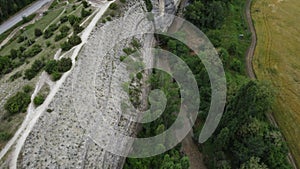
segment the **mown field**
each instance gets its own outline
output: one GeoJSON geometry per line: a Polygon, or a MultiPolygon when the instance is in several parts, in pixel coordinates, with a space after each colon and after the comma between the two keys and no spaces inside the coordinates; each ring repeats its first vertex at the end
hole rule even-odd
{"type": "Polygon", "coordinates": [[[300,29],[299,24],[300,4],[300,0],[255,0],[252,5],[252,15],[257,33],[258,40],[254,58],[254,68],[258,79],[270,81],[276,92],[276,100],[273,108],[273,112],[277,122],[285,137],[289,144],[289,147],[297,163],[298,167],[300,167],[300,100],[300,60],[299,56],[300,50],[300,29]]]}

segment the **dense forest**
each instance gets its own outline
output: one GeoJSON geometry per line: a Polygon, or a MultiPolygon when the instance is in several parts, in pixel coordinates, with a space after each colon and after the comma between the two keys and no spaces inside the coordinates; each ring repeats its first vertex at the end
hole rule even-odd
{"type": "MultiPolygon", "coordinates": [[[[287,160],[287,146],[279,130],[269,122],[266,115],[270,110],[273,103],[273,92],[270,88],[267,83],[253,81],[247,78],[245,72],[245,53],[250,43],[250,35],[243,16],[245,4],[245,0],[193,0],[186,8],[184,12],[184,17],[195,25],[207,35],[216,48],[223,63],[226,73],[228,91],[226,107],[219,126],[211,138],[203,144],[199,144],[199,149],[205,157],[204,162],[209,169],[250,169],[254,168],[259,169],[287,169],[291,167],[287,160]],[[245,35],[241,39],[240,34],[245,35]]],[[[156,36],[156,40],[159,42],[157,47],[167,50],[178,56],[185,61],[192,71],[197,81],[200,93],[201,103],[196,124],[193,128],[195,142],[197,142],[204,121],[205,121],[210,104],[210,81],[204,66],[188,47],[176,40],[168,37],[160,36],[156,36]]],[[[160,118],[149,124],[144,124],[141,131],[139,133],[139,137],[149,137],[159,133],[167,129],[176,118],[174,112],[178,112],[178,103],[180,99],[177,83],[161,71],[154,71],[150,81],[153,89],[161,88],[168,97],[168,105],[160,118]]],[[[125,165],[125,169],[134,168],[158,168],[187,169],[189,165],[185,163],[188,158],[181,150],[181,143],[178,146],[163,154],[153,157],[141,159],[128,158],[125,165]]]]}
{"type": "Polygon", "coordinates": [[[1,23],[6,20],[11,16],[20,10],[36,0],[0,0],[0,23],[1,23]]]}

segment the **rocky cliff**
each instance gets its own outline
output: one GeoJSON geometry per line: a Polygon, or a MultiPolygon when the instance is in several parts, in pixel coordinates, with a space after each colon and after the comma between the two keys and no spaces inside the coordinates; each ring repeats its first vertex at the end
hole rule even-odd
{"type": "MultiPolygon", "coordinates": [[[[127,136],[133,135],[136,129],[136,123],[131,122],[129,118],[134,118],[135,114],[127,114],[122,111],[123,100],[129,100],[128,95],[122,88],[122,82],[129,79],[121,75],[117,68],[121,61],[120,57],[125,54],[123,49],[129,47],[133,38],[125,38],[137,31],[146,32],[150,27],[146,23],[140,22],[137,14],[145,11],[144,1],[132,0],[122,9],[126,24],[114,20],[105,24],[98,24],[77,58],[76,65],[71,74],[66,80],[54,97],[46,111],[42,115],[27,138],[18,159],[18,168],[106,168],[117,169],[122,168],[125,159],[104,149],[108,146],[118,148],[122,144],[118,142],[114,142],[115,131],[120,132],[127,136]],[[102,131],[91,138],[91,133],[95,134],[94,132],[95,126],[102,131]],[[92,104],[94,109],[91,109],[87,106],[92,104]],[[95,96],[90,98],[91,93],[95,96]],[[119,80],[114,80],[117,76],[119,80]],[[112,140],[110,143],[106,140],[112,140]],[[99,120],[99,113],[101,117],[99,120]]],[[[179,4],[179,0],[168,0],[164,1],[152,0],[154,8],[153,11],[163,12],[174,14],[179,4]]],[[[151,47],[152,36],[139,35],[134,37],[145,47],[151,47]]],[[[142,59],[147,63],[152,64],[147,55],[143,55],[142,59]]]]}

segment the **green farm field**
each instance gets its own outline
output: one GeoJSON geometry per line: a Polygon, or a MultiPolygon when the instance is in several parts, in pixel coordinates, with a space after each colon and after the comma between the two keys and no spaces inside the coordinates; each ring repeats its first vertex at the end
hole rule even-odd
{"type": "Polygon", "coordinates": [[[254,0],[252,6],[252,16],[257,34],[257,45],[254,56],[253,63],[256,75],[259,80],[270,81],[275,91],[275,103],[273,107],[273,113],[276,120],[287,141],[298,167],[300,167],[300,87],[300,29],[299,24],[300,4],[300,0],[254,0]]]}

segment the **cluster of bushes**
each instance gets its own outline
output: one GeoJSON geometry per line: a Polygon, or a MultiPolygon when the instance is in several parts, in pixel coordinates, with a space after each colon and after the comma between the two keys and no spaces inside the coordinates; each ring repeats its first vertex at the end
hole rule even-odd
{"type": "Polygon", "coordinates": [[[42,60],[35,60],[31,67],[32,68],[30,68],[26,70],[25,71],[24,78],[30,80],[36,76],[44,67],[45,66],[45,62],[42,60]]]}
{"type": "Polygon", "coordinates": [[[86,10],[83,8],[82,7],[81,13],[81,17],[84,18],[90,15],[91,15],[92,11],[90,8],[90,10],[86,10]]]}
{"type": "Polygon", "coordinates": [[[8,115],[13,115],[19,113],[26,112],[26,110],[30,102],[31,102],[30,97],[30,92],[32,91],[32,87],[30,86],[25,86],[23,89],[23,91],[18,92],[14,95],[8,99],[4,106],[5,110],[10,114],[8,115]]]}
{"type": "Polygon", "coordinates": [[[44,34],[44,38],[47,39],[48,39],[53,36],[54,32],[59,28],[59,25],[55,24],[50,25],[45,31],[44,34]]]}
{"type": "Polygon", "coordinates": [[[59,80],[63,73],[66,72],[71,69],[72,65],[72,60],[69,58],[62,58],[61,60],[55,61],[57,60],[52,60],[48,61],[45,67],[45,71],[49,74],[50,74],[53,80],[55,81],[59,80]]]}
{"type": "Polygon", "coordinates": [[[227,107],[220,124],[218,128],[211,138],[204,144],[203,150],[207,157],[206,159],[207,165],[211,168],[218,168],[227,166],[231,166],[234,168],[242,168],[250,163],[257,163],[261,166],[266,166],[269,168],[276,168],[287,169],[292,168],[286,158],[288,150],[285,142],[279,130],[268,122],[265,114],[269,111],[272,104],[273,97],[268,86],[254,81],[250,81],[239,89],[236,96],[232,98],[227,105],[227,107]]]}
{"type": "Polygon", "coordinates": [[[118,9],[118,5],[114,2],[110,4],[109,9],[114,10],[118,9]]]}
{"type": "Polygon", "coordinates": [[[41,46],[39,45],[33,45],[32,47],[25,51],[23,56],[26,58],[33,57],[38,54],[43,50],[41,46]]]}
{"type": "Polygon", "coordinates": [[[36,28],[34,31],[36,37],[41,37],[39,36],[43,35],[43,33],[41,29],[36,28]]]}
{"type": "Polygon", "coordinates": [[[67,36],[70,29],[68,26],[62,26],[60,29],[60,34],[56,35],[54,40],[57,42],[58,41],[66,37],[67,36]]]}
{"type": "Polygon", "coordinates": [[[33,102],[35,106],[39,106],[39,105],[43,104],[43,103],[45,99],[46,98],[42,95],[38,95],[34,98],[33,102]]]}
{"type": "Polygon", "coordinates": [[[12,136],[12,134],[5,132],[0,132],[0,142],[8,141],[12,136]]]}
{"type": "Polygon", "coordinates": [[[147,11],[150,12],[152,11],[153,7],[152,2],[151,4],[151,0],[144,0],[144,1],[146,5],[147,11]]]}
{"type": "Polygon", "coordinates": [[[67,51],[71,49],[73,47],[81,43],[82,42],[80,37],[77,35],[72,35],[67,41],[61,44],[61,47],[62,51],[67,51]]]}

